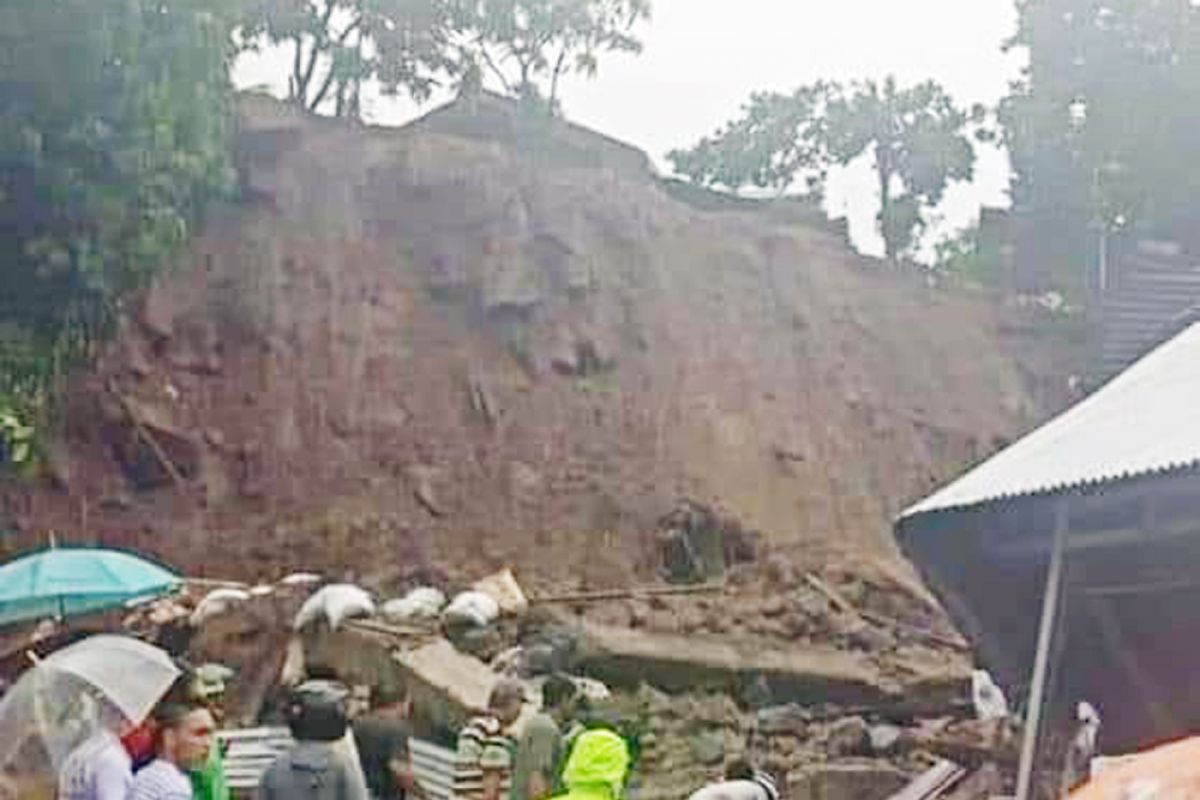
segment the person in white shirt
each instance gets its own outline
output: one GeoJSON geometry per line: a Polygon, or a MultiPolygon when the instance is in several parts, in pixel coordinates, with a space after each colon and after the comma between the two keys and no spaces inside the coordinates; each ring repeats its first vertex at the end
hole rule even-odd
{"type": "Polygon", "coordinates": [[[133,781],[132,764],[131,758],[120,741],[119,733],[102,727],[70,753],[59,772],[58,783],[58,797],[62,800],[126,800],[133,781]]]}
{"type": "Polygon", "coordinates": [[[779,800],[779,793],[774,780],[767,773],[753,768],[747,761],[737,761],[730,765],[726,771],[724,780],[705,786],[691,794],[687,800],[779,800]]]}
{"type": "Polygon", "coordinates": [[[136,773],[127,800],[193,800],[192,784],[187,774],[188,770],[200,768],[208,757],[216,726],[212,713],[207,707],[169,702],[162,705],[156,710],[154,717],[157,728],[156,739],[156,758],[136,773]]]}

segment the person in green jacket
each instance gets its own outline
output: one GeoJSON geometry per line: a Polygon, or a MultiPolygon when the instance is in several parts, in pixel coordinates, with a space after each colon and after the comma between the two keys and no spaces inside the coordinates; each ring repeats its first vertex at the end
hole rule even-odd
{"type": "Polygon", "coordinates": [[[562,778],[567,790],[564,794],[558,795],[559,800],[619,800],[623,795],[631,766],[631,756],[628,745],[622,737],[613,731],[602,729],[593,729],[581,733],[576,740],[564,769],[562,778]]]}
{"type": "MultiPolygon", "coordinates": [[[[226,779],[222,746],[214,742],[203,765],[188,772],[192,784],[194,800],[232,800],[226,779]]],[[[217,664],[204,664],[194,671],[189,693],[194,699],[208,707],[219,725],[224,717],[224,699],[227,678],[233,673],[228,668],[217,664]]]]}

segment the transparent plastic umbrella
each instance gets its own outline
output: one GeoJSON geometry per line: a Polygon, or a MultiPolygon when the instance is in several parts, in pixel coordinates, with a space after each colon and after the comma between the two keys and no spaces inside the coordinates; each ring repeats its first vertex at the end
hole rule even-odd
{"type": "Polygon", "coordinates": [[[179,670],[164,651],[129,637],[102,635],[90,637],[55,653],[27,671],[0,701],[0,800],[12,797],[31,798],[39,796],[52,797],[55,775],[74,748],[103,730],[118,732],[123,725],[141,723],[178,677],[179,670]]]}

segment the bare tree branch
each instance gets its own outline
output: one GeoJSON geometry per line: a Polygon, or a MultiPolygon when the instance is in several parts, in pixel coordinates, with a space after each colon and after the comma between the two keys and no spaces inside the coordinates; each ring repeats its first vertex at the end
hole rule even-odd
{"type": "Polygon", "coordinates": [[[559,80],[563,72],[566,62],[566,58],[568,54],[568,47],[564,45],[560,52],[553,71],[551,83],[551,89],[549,99],[550,108],[553,110],[556,103],[558,90],[559,80]]]}
{"type": "Polygon", "coordinates": [[[315,112],[324,100],[335,80],[335,70],[330,68],[318,92],[311,102],[308,107],[310,111],[315,112]]]}
{"type": "MultiPolygon", "coordinates": [[[[307,93],[313,77],[318,59],[323,52],[327,52],[329,42],[327,32],[336,4],[336,0],[328,0],[325,11],[322,17],[318,34],[316,34],[309,60],[301,85],[301,102],[307,105],[307,93]]],[[[314,102],[309,109],[314,110],[319,103],[314,102]]]]}
{"type": "Polygon", "coordinates": [[[482,57],[485,63],[493,73],[500,81],[506,93],[513,94],[513,88],[502,71],[492,58],[485,44],[480,39],[477,43],[478,51],[482,57]]]}
{"type": "Polygon", "coordinates": [[[336,41],[339,45],[344,43],[352,33],[361,28],[363,21],[362,17],[360,16],[352,21],[342,33],[338,36],[336,41]]]}
{"type": "Polygon", "coordinates": [[[292,76],[289,88],[293,100],[299,100],[302,104],[304,101],[299,83],[302,77],[301,69],[303,53],[303,38],[299,33],[293,36],[295,48],[292,76]]]}

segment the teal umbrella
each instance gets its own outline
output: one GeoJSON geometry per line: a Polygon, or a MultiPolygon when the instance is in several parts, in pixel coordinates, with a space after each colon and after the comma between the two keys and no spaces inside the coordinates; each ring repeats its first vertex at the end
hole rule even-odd
{"type": "Polygon", "coordinates": [[[152,562],[121,551],[86,548],[52,548],[19,558],[0,566],[0,625],[7,625],[49,617],[66,617],[120,607],[130,601],[166,594],[181,585],[180,577],[152,562]]]}

